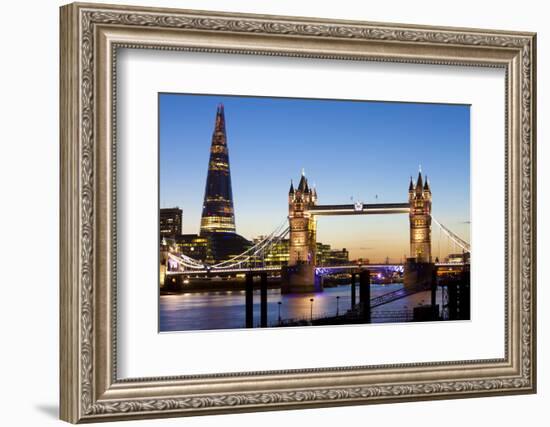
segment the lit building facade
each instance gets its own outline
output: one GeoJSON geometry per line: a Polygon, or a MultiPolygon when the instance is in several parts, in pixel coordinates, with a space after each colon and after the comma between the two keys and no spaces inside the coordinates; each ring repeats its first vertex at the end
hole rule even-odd
{"type": "Polygon", "coordinates": [[[326,257],[326,262],[325,260],[326,265],[344,265],[349,263],[349,254],[348,249],[344,248],[340,250],[336,249],[330,249],[326,257]]]}
{"type": "Polygon", "coordinates": [[[177,252],[185,255],[196,260],[204,262],[208,259],[209,255],[208,239],[206,237],[200,236],[196,234],[183,234],[185,235],[178,236],[175,240],[175,245],[177,249],[177,252]]]}
{"type": "Polygon", "coordinates": [[[316,265],[328,265],[328,260],[330,256],[331,246],[328,244],[320,243],[322,242],[317,242],[316,244],[315,251],[316,265]]]}
{"type": "Polygon", "coordinates": [[[340,265],[349,263],[349,253],[346,248],[340,249],[332,249],[330,245],[317,242],[316,247],[316,255],[317,265],[321,266],[340,265]]]}
{"type": "Polygon", "coordinates": [[[424,183],[421,172],[419,172],[416,184],[413,184],[412,176],[409,187],[410,219],[410,257],[421,263],[431,263],[431,219],[432,195],[427,176],[424,183]]]}
{"type": "Polygon", "coordinates": [[[159,222],[160,237],[173,237],[178,236],[182,234],[183,214],[182,209],[176,207],[174,208],[164,208],[160,209],[159,222]]]}
{"type": "Polygon", "coordinates": [[[450,254],[445,258],[445,262],[452,263],[469,263],[470,261],[470,253],[466,252],[463,253],[451,254],[450,254]]]}
{"type": "Polygon", "coordinates": [[[232,191],[229,159],[226,133],[224,108],[221,103],[217,109],[213,134],[211,144],[207,178],[204,197],[200,231],[201,235],[220,232],[235,232],[235,220],[232,191]]]}
{"type": "MultiPolygon", "coordinates": [[[[264,258],[260,259],[258,256],[257,262],[266,266],[272,266],[287,265],[289,258],[289,239],[282,239],[271,246],[270,250],[266,253],[264,258]]],[[[255,239],[253,243],[256,244],[265,239],[266,236],[260,236],[255,239]]]]}
{"type": "MultiPolygon", "coordinates": [[[[272,245],[270,249],[263,258],[258,257],[257,261],[259,265],[271,266],[288,265],[290,257],[290,239],[282,239],[282,240],[272,245]]],[[[316,244],[316,253],[317,265],[330,265],[347,264],[349,261],[349,252],[344,248],[340,250],[331,248],[331,245],[318,242],[316,244]]],[[[266,236],[260,236],[253,240],[254,245],[263,240],[266,236]]]]}
{"type": "Polygon", "coordinates": [[[164,239],[168,246],[173,247],[177,252],[199,261],[206,263],[215,263],[225,261],[234,257],[245,251],[252,246],[252,243],[240,235],[233,233],[210,233],[206,235],[190,234],[185,234],[170,238],[164,239]]]}

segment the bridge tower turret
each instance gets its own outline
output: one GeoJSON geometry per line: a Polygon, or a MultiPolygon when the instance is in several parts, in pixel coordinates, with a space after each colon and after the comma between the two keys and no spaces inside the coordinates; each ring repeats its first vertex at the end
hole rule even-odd
{"type": "Polygon", "coordinates": [[[289,193],[289,221],[290,233],[289,266],[301,264],[310,264],[315,265],[316,261],[316,217],[310,214],[309,209],[316,204],[317,196],[316,190],[309,187],[309,183],[303,171],[298,187],[295,190],[292,181],[289,193]]]}
{"type": "Polygon", "coordinates": [[[316,254],[316,217],[310,213],[310,208],[317,204],[317,192],[315,188],[310,188],[308,181],[303,171],[301,178],[296,188],[291,184],[288,197],[289,207],[289,259],[288,266],[282,268],[282,285],[281,289],[283,293],[315,292],[322,289],[319,278],[315,276],[316,254]]]}
{"type": "Polygon", "coordinates": [[[419,172],[416,184],[413,184],[412,176],[410,181],[409,188],[410,220],[410,257],[415,259],[417,263],[431,263],[431,217],[432,195],[427,176],[424,183],[422,176],[422,172],[419,172]]]}

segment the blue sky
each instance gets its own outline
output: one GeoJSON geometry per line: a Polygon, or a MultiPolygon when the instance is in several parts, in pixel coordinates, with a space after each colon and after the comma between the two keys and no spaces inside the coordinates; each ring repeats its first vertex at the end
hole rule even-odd
{"type": "MultiPolygon", "coordinates": [[[[217,105],[221,102],[225,107],[226,125],[235,209],[237,232],[249,239],[272,231],[288,214],[287,197],[290,180],[298,181],[303,167],[310,183],[316,185],[320,204],[349,203],[351,199],[366,202],[406,202],[409,176],[416,177],[420,165],[429,178],[433,196],[433,216],[469,242],[470,224],[470,107],[464,105],[399,103],[174,94],[159,94],[160,173],[160,207],[180,206],[184,212],[184,233],[198,233],[211,139],[217,105]]],[[[348,247],[352,258],[362,257],[377,260],[408,255],[409,237],[407,215],[368,216],[320,217],[318,224],[318,241],[330,244],[335,248],[348,247]]],[[[433,227],[433,254],[443,256],[454,249],[445,238],[440,239],[437,228],[433,227]]]]}

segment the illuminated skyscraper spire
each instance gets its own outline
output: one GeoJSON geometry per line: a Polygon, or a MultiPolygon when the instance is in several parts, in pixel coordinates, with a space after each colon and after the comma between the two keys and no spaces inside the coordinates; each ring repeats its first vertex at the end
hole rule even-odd
{"type": "Polygon", "coordinates": [[[210,152],[210,155],[201,222],[201,234],[207,233],[226,232],[235,232],[235,223],[233,202],[230,170],[225,123],[224,108],[222,103],[217,108],[215,123],[210,152]]]}

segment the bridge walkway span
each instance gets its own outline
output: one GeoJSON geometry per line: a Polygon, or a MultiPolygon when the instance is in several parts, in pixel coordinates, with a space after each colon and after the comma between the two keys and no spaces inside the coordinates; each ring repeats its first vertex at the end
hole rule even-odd
{"type": "Polygon", "coordinates": [[[426,291],[430,290],[430,285],[423,284],[419,284],[414,286],[399,289],[395,291],[389,292],[370,299],[370,307],[372,311],[372,309],[389,303],[406,297],[417,293],[426,291]]]}

